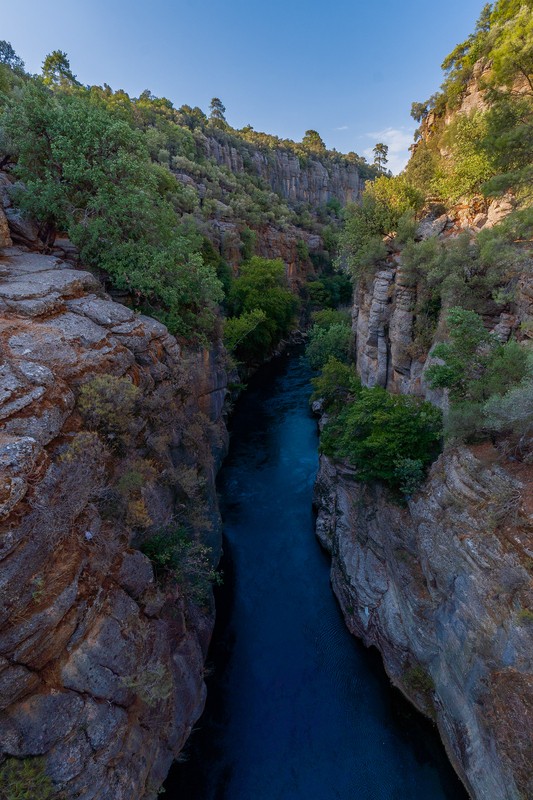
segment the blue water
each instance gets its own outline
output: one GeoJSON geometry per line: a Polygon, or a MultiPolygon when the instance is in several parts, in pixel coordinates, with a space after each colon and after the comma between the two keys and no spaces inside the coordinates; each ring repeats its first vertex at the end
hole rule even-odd
{"type": "Polygon", "coordinates": [[[220,479],[225,535],[225,585],[217,601],[218,622],[210,655],[214,670],[209,686],[208,706],[186,752],[187,761],[176,766],[165,786],[169,800],[460,800],[467,797],[453,772],[432,726],[413,711],[389,684],[376,652],[368,651],[347,632],[329,584],[329,564],[314,535],[312,492],[318,463],[316,422],[309,413],[310,373],[304,358],[282,358],[262,370],[240,401],[233,420],[231,449],[220,479]]]}

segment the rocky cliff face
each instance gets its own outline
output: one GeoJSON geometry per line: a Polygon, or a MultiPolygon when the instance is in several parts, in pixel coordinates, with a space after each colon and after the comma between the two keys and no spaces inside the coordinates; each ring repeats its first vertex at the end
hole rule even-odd
{"type": "MultiPolygon", "coordinates": [[[[67,798],[117,800],[153,798],[203,708],[205,692],[202,670],[213,621],[209,600],[194,605],[178,585],[162,585],[155,579],[151,561],[132,545],[142,539],[145,531],[172,524],[188,505],[197,509],[196,528],[217,556],[220,545],[219,522],[214,481],[217,463],[225,447],[225,428],[221,417],[226,381],[223,360],[218,352],[185,353],[163,325],[110,300],[90,273],[73,269],[60,259],[8,247],[0,257],[0,327],[2,362],[0,368],[0,744],[3,758],[43,756],[48,773],[67,798]],[[87,432],[77,402],[81,388],[103,373],[136,387],[136,408],[127,437],[119,444],[87,432]]],[[[0,226],[3,244],[9,246],[9,233],[0,226]]]]}
{"type": "MultiPolygon", "coordinates": [[[[295,292],[312,275],[316,275],[316,271],[309,259],[302,256],[299,250],[299,243],[304,243],[310,253],[317,254],[322,251],[323,244],[320,236],[290,225],[281,230],[270,224],[256,229],[255,254],[264,258],[273,259],[280,259],[285,263],[287,278],[290,286],[295,292]]],[[[214,245],[235,268],[240,262],[242,258],[240,246],[239,226],[235,223],[216,220],[211,222],[210,229],[210,237],[214,245]]]]}
{"type": "MultiPolygon", "coordinates": [[[[360,281],[355,293],[352,311],[353,329],[356,337],[355,352],[357,370],[364,386],[381,386],[393,392],[422,396],[441,406],[447,404],[442,392],[432,391],[424,380],[424,372],[431,362],[430,348],[435,331],[430,328],[431,323],[417,308],[417,288],[402,269],[401,253],[392,241],[389,245],[390,255],[370,281],[360,281]]],[[[527,337],[533,321],[533,279],[529,270],[524,270],[518,282],[514,299],[509,308],[501,313],[495,305],[487,310],[485,320],[488,327],[496,332],[502,342],[507,341],[512,333],[527,337]]],[[[458,216],[452,217],[444,214],[436,219],[428,218],[419,227],[420,239],[432,236],[446,238],[467,227],[475,231],[495,225],[510,209],[508,199],[492,202],[484,213],[466,215],[463,209],[458,209],[458,216]]]]}
{"type": "Polygon", "coordinates": [[[404,508],[392,503],[382,488],[355,483],[353,471],[322,456],[316,491],[318,537],[332,555],[332,583],[350,630],[367,644],[379,647],[389,676],[416,705],[435,720],[452,761],[472,796],[480,800],[522,800],[533,796],[531,765],[533,754],[533,507],[531,503],[533,469],[503,469],[490,445],[471,452],[463,448],[445,453],[434,465],[423,491],[404,508]]]}
{"type": "MultiPolygon", "coordinates": [[[[359,484],[352,469],[322,457],[316,489],[317,534],[332,556],[332,582],[350,631],[380,650],[389,676],[415,704],[436,721],[451,760],[472,796],[478,800],[522,800],[533,796],[531,769],[533,733],[533,507],[531,503],[533,468],[505,459],[490,445],[447,450],[435,463],[421,491],[402,508],[381,487],[359,484]]],[[[418,316],[417,289],[402,270],[401,253],[390,241],[388,257],[371,281],[361,283],[355,294],[353,313],[357,370],[364,386],[383,386],[393,392],[422,396],[445,408],[447,396],[429,388],[424,378],[434,331],[424,331],[424,317],[418,316]]],[[[513,333],[530,336],[533,291],[530,271],[525,270],[517,284],[514,302],[505,314],[487,308],[485,322],[504,342],[513,333]]],[[[485,209],[484,215],[428,218],[419,226],[419,237],[449,237],[465,226],[475,229],[494,224],[509,208],[502,202],[485,209]]]]}
{"type": "MultiPolygon", "coordinates": [[[[248,153],[248,169],[263,179],[272,189],[292,204],[307,203],[315,207],[323,205],[334,197],[344,204],[357,201],[360,197],[364,187],[364,182],[355,165],[321,161],[310,156],[302,163],[297,155],[281,149],[264,152],[250,147],[248,153]]],[[[219,141],[210,135],[206,140],[206,149],[208,157],[235,173],[245,172],[244,156],[228,143],[219,141]]]]}

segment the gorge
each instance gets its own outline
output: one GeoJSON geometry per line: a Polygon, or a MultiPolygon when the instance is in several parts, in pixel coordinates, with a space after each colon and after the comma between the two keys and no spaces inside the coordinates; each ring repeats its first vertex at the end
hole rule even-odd
{"type": "Polygon", "coordinates": [[[191,800],[292,798],[314,800],[359,798],[426,800],[458,800],[467,796],[447,763],[432,725],[408,711],[388,682],[376,655],[364,650],[347,632],[329,587],[327,559],[315,538],[311,503],[317,467],[317,426],[309,408],[311,370],[298,352],[277,359],[258,373],[239,402],[231,424],[230,453],[220,475],[221,509],[225,525],[224,586],[219,590],[218,621],[208,665],[216,671],[208,681],[208,706],[185,752],[185,760],[178,765],[165,785],[170,800],[186,797],[191,800]]]}
{"type": "Polygon", "coordinates": [[[533,228],[533,0],[499,0],[483,8],[474,32],[445,59],[442,89],[411,109],[418,126],[406,168],[396,176],[387,170],[387,145],[377,142],[374,162],[329,148],[315,129],[296,141],[229,125],[221,99],[212,98],[209,114],[144,90],[138,95],[78,81],[63,50],[46,55],[40,74],[30,74],[8,41],[0,41],[0,800],[155,800],[163,791],[174,800],[371,800],[530,800],[533,796],[533,228]]]}

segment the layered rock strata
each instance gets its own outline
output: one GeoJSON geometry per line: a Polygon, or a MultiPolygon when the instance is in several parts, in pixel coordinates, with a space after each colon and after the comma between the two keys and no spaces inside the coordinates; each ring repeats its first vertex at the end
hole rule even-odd
{"type": "Polygon", "coordinates": [[[323,205],[333,198],[337,199],[344,205],[350,202],[356,202],[361,196],[364,186],[364,182],[355,164],[308,157],[303,164],[296,154],[282,149],[277,149],[266,152],[251,147],[246,148],[247,162],[246,167],[242,153],[228,143],[209,136],[205,143],[207,156],[218,164],[226,167],[234,173],[254,172],[266,182],[272,189],[283,197],[291,204],[305,203],[315,207],[323,205]]]}
{"type": "Polygon", "coordinates": [[[388,675],[413,703],[435,720],[451,760],[472,796],[478,800],[523,800],[533,796],[531,765],[533,758],[533,508],[531,501],[533,470],[529,467],[504,468],[489,445],[472,452],[464,448],[444,453],[434,465],[422,491],[403,508],[391,501],[382,487],[368,487],[356,482],[353,470],[322,457],[315,498],[318,511],[317,534],[332,557],[331,580],[350,631],[381,651],[388,675]]]}
{"type": "Polygon", "coordinates": [[[219,520],[214,482],[217,463],[226,445],[222,407],[227,387],[222,355],[214,350],[185,353],[163,325],[110,300],[92,275],[72,268],[60,259],[10,248],[0,258],[0,744],[2,757],[42,757],[48,773],[64,797],[85,800],[143,800],[154,797],[204,705],[203,666],[214,618],[209,602],[194,606],[177,585],[161,587],[148,558],[133,546],[148,531],[174,523],[193,493],[198,514],[195,524],[216,561],[220,547],[219,520]],[[137,386],[136,409],[127,438],[119,446],[86,433],[76,402],[82,386],[104,373],[137,386]],[[116,512],[126,496],[125,514],[116,512]]]}

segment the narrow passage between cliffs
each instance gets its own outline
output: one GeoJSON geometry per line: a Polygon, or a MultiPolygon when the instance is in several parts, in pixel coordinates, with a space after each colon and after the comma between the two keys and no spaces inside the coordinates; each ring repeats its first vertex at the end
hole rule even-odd
{"type": "Polygon", "coordinates": [[[317,424],[309,412],[310,371],[305,358],[296,355],[280,357],[259,372],[239,402],[232,423],[231,450],[219,479],[225,528],[224,584],[217,599],[217,624],[210,654],[213,673],[208,682],[208,705],[185,752],[186,760],[174,767],[165,786],[168,800],[440,800],[462,800],[467,797],[447,760],[441,743],[430,723],[419,716],[390,685],[377,654],[364,649],[347,631],[329,584],[329,564],[314,535],[312,493],[317,467],[317,424]]]}

